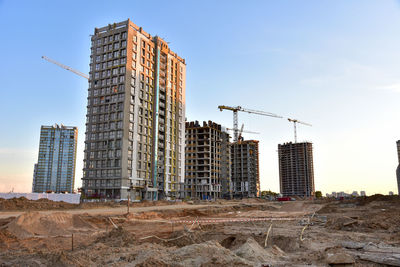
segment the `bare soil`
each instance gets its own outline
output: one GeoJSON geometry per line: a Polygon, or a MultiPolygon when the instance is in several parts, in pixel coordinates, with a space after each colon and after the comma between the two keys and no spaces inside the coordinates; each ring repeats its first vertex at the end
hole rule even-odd
{"type": "Polygon", "coordinates": [[[48,210],[40,201],[13,200],[16,204],[1,204],[8,207],[0,212],[0,266],[96,266],[100,265],[123,266],[382,266],[400,266],[400,199],[396,197],[378,196],[339,201],[295,201],[283,203],[260,200],[225,201],[189,204],[164,202],[132,204],[128,215],[124,204],[103,204],[77,205],[72,207],[67,204],[48,204],[48,210]],[[19,209],[22,201],[24,208],[19,209]]]}

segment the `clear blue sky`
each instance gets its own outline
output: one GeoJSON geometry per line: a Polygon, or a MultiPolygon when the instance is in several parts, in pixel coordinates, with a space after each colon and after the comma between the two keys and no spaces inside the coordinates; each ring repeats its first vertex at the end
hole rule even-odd
{"type": "MultiPolygon", "coordinates": [[[[244,107],[272,112],[311,123],[314,127],[298,126],[299,139],[314,142],[315,188],[324,192],[366,190],[367,194],[397,192],[395,174],[397,159],[395,141],[400,139],[400,75],[400,5],[398,1],[381,0],[303,1],[56,1],[0,1],[0,23],[2,31],[0,46],[0,88],[2,102],[0,106],[0,191],[30,191],[34,166],[37,159],[40,126],[58,123],[79,127],[79,147],[77,160],[76,185],[81,185],[87,90],[86,80],[41,59],[45,55],[86,73],[89,69],[90,36],[95,28],[130,18],[152,35],[158,35],[169,41],[172,49],[187,60],[187,120],[213,120],[228,127],[232,126],[232,113],[217,111],[217,105],[240,105],[244,107]]],[[[277,144],[293,140],[293,126],[285,120],[239,113],[240,123],[244,123],[247,130],[258,131],[261,135],[245,135],[245,138],[260,139],[261,188],[279,191],[277,144]]]]}

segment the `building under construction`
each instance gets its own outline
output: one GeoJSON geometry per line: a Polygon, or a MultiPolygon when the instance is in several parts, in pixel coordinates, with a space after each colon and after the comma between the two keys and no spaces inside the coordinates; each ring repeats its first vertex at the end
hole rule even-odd
{"type": "MultiPolygon", "coordinates": [[[[226,141],[226,133],[223,132],[220,125],[211,121],[204,122],[201,126],[198,121],[194,122],[186,122],[186,138],[185,157],[186,165],[185,170],[186,174],[185,179],[186,196],[191,198],[200,199],[215,199],[221,197],[221,181],[224,179],[228,179],[228,177],[222,177],[221,169],[223,164],[221,156],[221,152],[223,145],[224,137],[226,141]]],[[[224,175],[226,175],[226,167],[224,167],[224,175]]]]}
{"type": "Polygon", "coordinates": [[[395,143],[397,143],[397,147],[398,157],[399,164],[396,170],[397,181],[398,189],[398,193],[400,196],[400,140],[399,140],[395,143]]]}
{"type": "Polygon", "coordinates": [[[221,136],[222,140],[221,147],[221,186],[222,184],[221,191],[221,197],[224,198],[232,199],[233,189],[233,187],[231,177],[231,152],[230,137],[229,133],[223,130],[222,129],[221,136]]]}
{"type": "Polygon", "coordinates": [[[283,196],[289,196],[310,197],[314,196],[315,191],[314,184],[313,158],[312,143],[307,142],[296,143],[289,142],[291,143],[280,144],[278,145],[279,165],[280,187],[280,191],[283,196]]]}
{"type": "Polygon", "coordinates": [[[250,197],[259,197],[260,193],[259,163],[259,150],[258,145],[259,141],[255,140],[250,140],[244,141],[240,140],[231,144],[231,176],[233,191],[233,195],[235,198],[250,197]]]}

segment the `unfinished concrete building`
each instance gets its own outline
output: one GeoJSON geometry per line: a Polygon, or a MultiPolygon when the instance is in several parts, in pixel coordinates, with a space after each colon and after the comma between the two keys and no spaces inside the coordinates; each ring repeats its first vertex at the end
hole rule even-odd
{"type": "Polygon", "coordinates": [[[221,183],[223,179],[227,179],[229,177],[222,177],[222,163],[221,153],[223,145],[223,137],[227,138],[222,131],[220,125],[211,121],[205,122],[201,125],[198,121],[193,122],[186,122],[186,128],[185,167],[186,174],[185,177],[185,193],[187,197],[195,199],[215,199],[221,197],[221,183]]]}
{"type": "Polygon", "coordinates": [[[399,140],[395,143],[397,144],[397,148],[398,158],[399,164],[396,170],[397,181],[398,189],[398,193],[400,196],[400,140],[399,140]]]}
{"type": "Polygon", "coordinates": [[[231,152],[230,137],[229,133],[222,129],[221,136],[222,140],[221,147],[221,195],[222,198],[231,199],[232,199],[233,193],[233,187],[231,177],[231,152]]]}
{"type": "Polygon", "coordinates": [[[239,141],[231,144],[231,176],[233,192],[233,196],[236,198],[251,197],[259,197],[260,195],[259,161],[259,150],[258,145],[259,141],[255,140],[248,140],[244,141],[240,140],[239,141]]]}
{"type": "Polygon", "coordinates": [[[287,197],[291,196],[308,197],[314,196],[315,191],[314,182],[313,159],[312,143],[307,142],[295,143],[289,142],[291,143],[279,144],[278,147],[279,167],[280,185],[280,191],[283,196],[287,197]]]}

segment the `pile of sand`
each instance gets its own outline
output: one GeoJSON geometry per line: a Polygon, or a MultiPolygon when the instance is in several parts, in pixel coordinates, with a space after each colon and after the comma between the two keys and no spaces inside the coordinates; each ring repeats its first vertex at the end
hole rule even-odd
{"type": "Polygon", "coordinates": [[[4,227],[5,229],[18,238],[28,238],[34,236],[54,236],[67,235],[79,231],[84,231],[93,230],[97,228],[90,223],[82,219],[80,215],[74,215],[62,212],[57,212],[49,214],[44,214],[37,212],[27,212],[16,218],[4,227]]]}
{"type": "Polygon", "coordinates": [[[62,201],[54,201],[44,198],[37,200],[30,200],[24,197],[19,198],[5,199],[0,198],[0,211],[23,210],[38,210],[61,209],[71,209],[76,208],[80,205],[76,204],[67,203],[62,201]]]}

